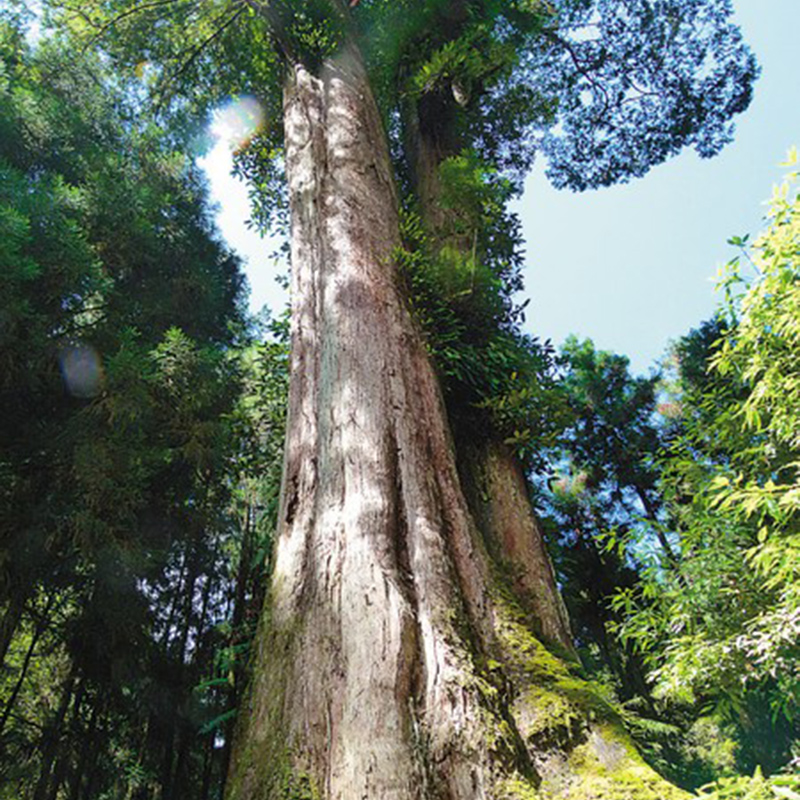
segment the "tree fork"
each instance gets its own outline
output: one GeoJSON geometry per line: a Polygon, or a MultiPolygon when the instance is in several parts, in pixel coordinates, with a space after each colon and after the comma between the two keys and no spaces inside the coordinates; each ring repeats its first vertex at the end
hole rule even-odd
{"type": "MultiPolygon", "coordinates": [[[[558,590],[554,572],[545,544],[541,527],[530,503],[527,481],[521,463],[497,432],[489,430],[456,429],[458,468],[471,512],[490,552],[499,566],[513,573],[512,581],[517,595],[528,610],[533,628],[544,641],[554,645],[571,657],[575,657],[568,615],[558,590]]],[[[458,155],[464,144],[441,120],[452,120],[458,106],[453,97],[440,95],[426,103],[421,100],[407,100],[403,108],[404,137],[411,176],[425,225],[436,247],[448,246],[469,255],[473,246],[473,236],[443,238],[442,230],[448,227],[448,218],[453,212],[443,207],[440,168],[447,158],[458,155]],[[426,124],[426,110],[436,116],[436,125],[426,124]]]]}
{"type": "Polygon", "coordinates": [[[400,238],[397,200],[385,137],[359,52],[350,41],[314,75],[300,63],[288,71],[284,105],[286,163],[292,224],[292,371],[279,528],[271,588],[256,640],[253,679],[241,710],[227,789],[227,800],[321,797],[327,800],[533,797],[538,788],[552,788],[551,796],[663,799],[682,796],[644,766],[615,727],[612,713],[530,634],[522,608],[497,576],[462,492],[441,394],[420,335],[408,312],[393,259],[400,238]]]}

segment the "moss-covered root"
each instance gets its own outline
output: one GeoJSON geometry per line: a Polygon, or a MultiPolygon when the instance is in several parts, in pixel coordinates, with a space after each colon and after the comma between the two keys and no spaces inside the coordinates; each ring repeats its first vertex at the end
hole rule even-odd
{"type": "Polygon", "coordinates": [[[496,629],[501,650],[498,655],[508,670],[508,676],[514,688],[510,711],[541,781],[537,788],[520,776],[512,776],[501,783],[496,794],[503,800],[645,800],[685,800],[690,796],[664,780],[642,760],[614,711],[588,683],[573,676],[565,663],[548,651],[531,633],[520,610],[510,601],[501,597],[496,604],[496,629]]]}

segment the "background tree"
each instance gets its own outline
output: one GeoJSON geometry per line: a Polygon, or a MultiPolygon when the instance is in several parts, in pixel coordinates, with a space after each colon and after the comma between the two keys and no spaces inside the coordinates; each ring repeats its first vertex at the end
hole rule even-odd
{"type": "Polygon", "coordinates": [[[191,688],[209,672],[217,643],[213,629],[226,615],[225,544],[236,532],[226,511],[231,484],[232,412],[240,378],[228,352],[242,335],[240,264],[219,242],[210,224],[204,188],[196,170],[135,108],[95,57],[68,52],[59,41],[42,42],[32,51],[19,21],[5,15],[0,28],[0,264],[3,290],[0,308],[3,372],[0,388],[0,473],[2,477],[0,572],[3,671],[0,683],[1,795],[49,800],[56,797],[145,796],[158,786],[162,797],[174,796],[178,785],[209,797],[214,742],[198,734],[213,708],[196,700],[191,688]]]}
{"type": "Polygon", "coordinates": [[[616,605],[627,614],[622,634],[648,655],[657,694],[679,704],[692,704],[734,724],[740,767],[751,771],[757,763],[771,771],[790,761],[797,740],[795,652],[797,648],[794,539],[796,534],[797,432],[795,382],[797,355],[797,192],[789,179],[774,196],[769,227],[748,252],[757,273],[755,279],[743,280],[737,260],[730,265],[722,283],[730,290],[743,285],[719,318],[678,343],[683,392],[673,410],[676,434],[661,459],[663,493],[671,522],[678,535],[680,559],[672,564],[657,558],[646,573],[642,586],[621,592],[616,605]]]}
{"type": "Polygon", "coordinates": [[[611,628],[619,620],[611,608],[611,599],[620,588],[631,588],[637,582],[637,549],[662,548],[667,561],[676,557],[662,526],[661,499],[658,485],[659,473],[655,462],[662,444],[662,434],[655,421],[657,375],[646,378],[630,376],[627,358],[606,352],[598,352],[589,340],[582,342],[569,338],[561,350],[565,365],[562,387],[573,415],[572,424],[565,428],[553,460],[554,474],[543,497],[558,573],[583,662],[591,668],[609,669],[621,701],[637,696],[651,702],[642,661],[630,648],[621,647],[611,628]]]}

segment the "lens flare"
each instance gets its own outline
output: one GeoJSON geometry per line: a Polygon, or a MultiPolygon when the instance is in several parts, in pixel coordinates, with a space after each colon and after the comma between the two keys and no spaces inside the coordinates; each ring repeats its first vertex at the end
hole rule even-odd
{"type": "Polygon", "coordinates": [[[104,378],[101,359],[96,351],[90,345],[80,344],[64,348],[59,355],[59,359],[61,370],[67,389],[74,397],[89,398],[96,396],[101,390],[104,378]]]}
{"type": "Polygon", "coordinates": [[[264,110],[254,97],[243,96],[226,104],[215,112],[212,127],[212,133],[226,142],[231,149],[238,149],[244,147],[264,123],[264,110]]]}

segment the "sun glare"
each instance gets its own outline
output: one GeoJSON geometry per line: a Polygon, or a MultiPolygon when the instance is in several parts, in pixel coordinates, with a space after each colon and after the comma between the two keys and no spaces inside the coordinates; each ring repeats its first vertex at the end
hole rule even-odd
{"type": "Polygon", "coordinates": [[[254,97],[243,96],[226,104],[215,112],[211,130],[214,135],[224,141],[233,151],[247,144],[252,137],[264,123],[264,112],[258,101],[254,97]]]}
{"type": "Polygon", "coordinates": [[[60,353],[59,358],[62,374],[69,392],[75,397],[86,398],[96,396],[102,388],[104,376],[100,356],[91,346],[84,344],[78,344],[64,348],[60,353]]]}

